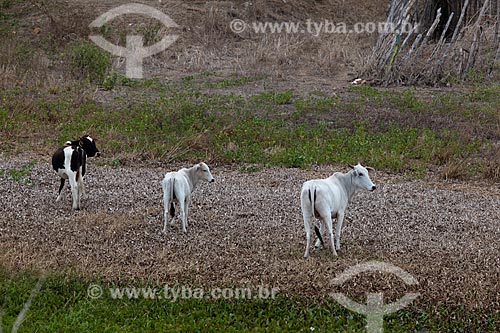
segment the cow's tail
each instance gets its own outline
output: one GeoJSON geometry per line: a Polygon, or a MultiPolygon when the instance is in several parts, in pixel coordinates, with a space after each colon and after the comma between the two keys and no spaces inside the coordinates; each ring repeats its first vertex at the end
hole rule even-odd
{"type": "Polygon", "coordinates": [[[175,178],[170,178],[169,181],[170,198],[171,198],[170,210],[169,211],[172,218],[175,216],[175,208],[174,204],[175,194],[174,190],[175,182],[175,178]]]}
{"type": "MultiPolygon", "coordinates": [[[[315,187],[313,191],[310,187],[309,192],[309,198],[311,202],[311,211],[314,217],[315,213],[315,203],[316,189],[315,187]]],[[[315,226],[314,224],[314,229],[315,233],[320,241],[323,246],[324,244],[323,239],[319,229],[316,224],[315,226]]]]}
{"type": "Polygon", "coordinates": [[[317,225],[314,225],[314,229],[316,234],[322,245],[324,245],[324,240],[323,242],[322,236],[319,229],[317,225]]]}

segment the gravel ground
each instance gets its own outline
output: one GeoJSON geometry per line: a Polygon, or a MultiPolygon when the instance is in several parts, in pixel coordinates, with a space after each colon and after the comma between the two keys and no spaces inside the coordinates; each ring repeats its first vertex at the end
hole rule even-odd
{"type": "MultiPolygon", "coordinates": [[[[305,241],[299,198],[300,186],[305,180],[329,176],[334,170],[324,167],[307,170],[272,168],[250,173],[240,172],[237,166],[211,166],[216,183],[200,185],[193,194],[187,234],[183,234],[179,222],[165,234],[161,234],[163,208],[160,182],[165,172],[175,170],[179,166],[114,168],[105,166],[95,166],[91,159],[85,181],[87,195],[82,199],[83,211],[72,212],[69,189],[62,202],[55,202],[59,181],[48,162],[37,162],[29,178],[31,185],[13,181],[5,175],[0,176],[0,187],[2,212],[0,216],[0,264],[13,269],[28,268],[53,271],[74,271],[117,281],[140,279],[153,283],[184,284],[213,287],[266,285],[279,288],[281,293],[327,297],[329,292],[340,291],[356,297],[367,291],[384,291],[387,297],[396,299],[406,292],[422,293],[419,303],[448,304],[478,309],[498,309],[500,295],[500,209],[500,191],[498,186],[479,183],[448,183],[435,180],[412,181],[377,171],[371,178],[378,186],[375,192],[364,192],[355,197],[347,213],[342,236],[342,247],[337,258],[333,258],[329,248],[313,252],[308,260],[303,259],[305,241]],[[418,286],[407,287],[398,279],[384,273],[363,274],[337,288],[329,282],[348,267],[369,260],[378,260],[394,264],[411,273],[419,282],[418,286]]],[[[0,156],[0,169],[19,168],[25,162],[19,158],[12,160],[0,156]]]]}

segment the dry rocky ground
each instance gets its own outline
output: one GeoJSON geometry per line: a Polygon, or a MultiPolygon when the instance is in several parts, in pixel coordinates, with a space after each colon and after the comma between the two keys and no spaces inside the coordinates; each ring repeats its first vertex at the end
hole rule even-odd
{"type": "MultiPolygon", "coordinates": [[[[308,170],[269,168],[255,172],[241,172],[240,167],[211,165],[216,182],[212,184],[203,183],[195,191],[188,221],[188,233],[183,235],[179,223],[162,235],[162,195],[160,182],[165,172],[180,166],[137,166],[117,169],[109,166],[95,166],[95,159],[90,162],[82,211],[72,212],[69,191],[63,201],[55,203],[58,178],[47,161],[37,162],[29,177],[30,185],[14,181],[5,175],[0,176],[0,187],[2,212],[0,216],[0,264],[11,269],[32,268],[39,270],[76,272],[118,281],[145,280],[151,283],[185,284],[207,286],[251,286],[266,285],[279,288],[281,293],[325,297],[336,288],[356,297],[367,291],[384,291],[388,297],[396,299],[406,292],[421,292],[420,302],[431,304],[450,304],[475,309],[499,309],[500,235],[500,191],[497,186],[478,183],[447,183],[429,180],[410,180],[378,171],[371,177],[378,186],[374,193],[361,193],[354,200],[348,212],[342,235],[343,244],[338,258],[332,258],[329,248],[313,253],[307,261],[303,259],[305,240],[300,210],[299,195],[302,182],[308,179],[327,176],[333,171],[331,167],[318,167],[308,170]],[[329,281],[348,267],[369,260],[379,260],[399,266],[414,276],[420,283],[415,287],[407,287],[400,280],[384,273],[363,274],[339,287],[333,287],[329,281]]],[[[19,168],[25,161],[0,157],[0,169],[19,168]]]]}

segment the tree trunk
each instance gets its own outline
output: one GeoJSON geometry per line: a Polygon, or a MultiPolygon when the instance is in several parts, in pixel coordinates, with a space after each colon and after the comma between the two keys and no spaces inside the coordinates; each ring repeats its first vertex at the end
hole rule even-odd
{"type": "MultiPolygon", "coordinates": [[[[439,39],[446,27],[446,23],[453,12],[454,15],[446,32],[444,37],[448,40],[452,35],[458,22],[459,15],[466,0],[426,0],[424,5],[422,22],[424,30],[430,28],[436,17],[436,12],[438,8],[441,8],[441,13],[442,15],[440,23],[434,32],[432,39],[439,39]]],[[[468,9],[464,18],[465,23],[479,11],[485,0],[470,0],[468,9]]]]}

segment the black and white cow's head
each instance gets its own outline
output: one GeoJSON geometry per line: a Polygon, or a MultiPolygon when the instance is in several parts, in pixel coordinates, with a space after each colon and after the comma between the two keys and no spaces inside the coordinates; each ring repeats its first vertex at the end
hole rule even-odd
{"type": "Polygon", "coordinates": [[[79,145],[85,152],[88,157],[100,156],[100,152],[96,146],[95,141],[88,135],[84,135],[86,136],[82,136],[79,140],[79,145]]]}
{"type": "MultiPolygon", "coordinates": [[[[94,140],[88,135],[86,135],[74,141],[67,141],[63,147],[58,149],[54,154],[52,158],[52,163],[53,167],[56,172],[69,168],[73,171],[75,171],[82,166],[85,170],[85,165],[86,157],[101,156],[94,140]],[[70,161],[69,165],[65,165],[66,160],[70,161]]],[[[61,171],[63,177],[64,171],[61,171]]],[[[83,175],[85,171],[83,170],[83,175]]]]}

